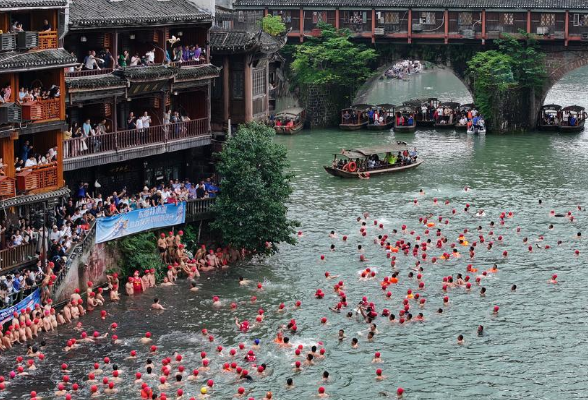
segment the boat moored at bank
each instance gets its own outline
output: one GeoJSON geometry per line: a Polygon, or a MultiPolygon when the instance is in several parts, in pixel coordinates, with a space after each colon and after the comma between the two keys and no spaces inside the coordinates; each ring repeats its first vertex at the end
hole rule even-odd
{"type": "Polygon", "coordinates": [[[575,105],[571,106],[568,106],[561,109],[561,118],[558,130],[563,133],[574,133],[583,131],[587,114],[584,107],[575,105]]]}
{"type": "Polygon", "coordinates": [[[410,104],[404,103],[402,107],[397,108],[395,112],[394,131],[398,133],[411,133],[415,132],[416,128],[416,121],[414,117],[415,113],[415,108],[414,104],[410,104]]]}
{"type": "Polygon", "coordinates": [[[373,106],[365,104],[357,104],[345,109],[341,110],[341,121],[338,127],[342,130],[351,131],[360,130],[367,126],[369,121],[367,113],[373,106]]]}
{"type": "Polygon", "coordinates": [[[393,127],[394,121],[394,112],[395,106],[391,104],[379,104],[368,111],[368,115],[369,121],[367,127],[368,130],[388,130],[393,127]]]}
{"type": "Polygon", "coordinates": [[[548,104],[542,106],[540,110],[538,119],[537,128],[542,131],[557,131],[559,128],[559,123],[560,113],[562,106],[555,104],[548,104]]]}

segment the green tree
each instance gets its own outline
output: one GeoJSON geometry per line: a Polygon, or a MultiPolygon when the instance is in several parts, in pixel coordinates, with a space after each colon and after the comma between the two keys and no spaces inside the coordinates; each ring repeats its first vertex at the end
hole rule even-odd
{"type": "Polygon", "coordinates": [[[483,114],[492,119],[492,106],[500,95],[510,89],[532,90],[541,88],[547,76],[544,65],[544,54],[540,52],[537,41],[534,35],[521,31],[518,38],[505,34],[503,39],[496,41],[498,49],[476,53],[468,63],[467,75],[473,80],[474,95],[476,104],[483,114]]]}
{"type": "Polygon", "coordinates": [[[281,16],[275,16],[268,14],[262,19],[261,23],[263,31],[273,36],[280,35],[286,31],[286,26],[282,20],[281,16]]]}
{"type": "Polygon", "coordinates": [[[368,48],[364,45],[355,43],[350,40],[352,34],[346,29],[338,30],[328,24],[321,23],[317,26],[323,32],[319,38],[310,38],[296,48],[292,65],[296,83],[301,84],[309,84],[324,85],[335,84],[355,89],[371,76],[373,71],[368,65],[378,57],[376,51],[368,48]]]}
{"type": "Polygon", "coordinates": [[[292,176],[285,171],[289,166],[285,147],[273,142],[275,134],[273,129],[257,122],[245,125],[241,125],[236,135],[227,141],[223,150],[218,156],[217,170],[222,178],[222,189],[213,208],[215,219],[210,227],[219,233],[224,243],[239,249],[244,248],[259,254],[269,254],[277,251],[277,244],[283,242],[295,244],[294,232],[298,222],[288,219],[286,203],[292,191],[290,183],[292,176]]]}
{"type": "Polygon", "coordinates": [[[124,237],[110,243],[115,246],[121,257],[119,265],[122,277],[132,276],[135,270],[141,271],[153,268],[156,270],[156,276],[159,282],[165,273],[161,267],[162,266],[161,259],[157,250],[157,238],[153,232],[144,232],[124,237]]]}

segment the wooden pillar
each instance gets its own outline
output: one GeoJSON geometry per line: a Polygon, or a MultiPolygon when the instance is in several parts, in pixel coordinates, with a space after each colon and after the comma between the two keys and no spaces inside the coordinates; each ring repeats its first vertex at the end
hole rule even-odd
{"type": "Polygon", "coordinates": [[[245,114],[245,123],[253,121],[253,108],[252,99],[253,95],[252,78],[252,70],[250,62],[251,56],[245,55],[244,70],[244,98],[245,106],[244,104],[245,114]]]}
{"type": "Polygon", "coordinates": [[[482,33],[481,31],[482,36],[482,40],[483,44],[485,44],[486,34],[486,14],[485,10],[482,10],[482,23],[481,27],[482,33]]]}
{"type": "Polygon", "coordinates": [[[61,129],[56,131],[55,136],[55,144],[58,150],[57,169],[57,177],[58,187],[62,187],[65,186],[64,176],[63,161],[63,133],[61,129]]]}
{"type": "Polygon", "coordinates": [[[113,34],[112,32],[113,37],[112,46],[112,53],[114,60],[114,67],[116,67],[118,60],[119,51],[118,47],[119,43],[118,44],[119,34],[117,30],[115,30],[113,34]]]}
{"type": "Polygon", "coordinates": [[[264,10],[264,17],[268,15],[268,9],[267,6],[264,10]]]}
{"type": "Polygon", "coordinates": [[[112,101],[112,132],[116,132],[118,129],[118,113],[117,100],[117,96],[114,96],[113,100],[112,101]]]}
{"type": "Polygon", "coordinates": [[[408,30],[407,28],[408,34],[408,43],[411,43],[412,41],[412,9],[409,9],[408,12],[408,30]]]}
{"type": "Polygon", "coordinates": [[[449,13],[447,9],[445,10],[444,11],[444,39],[446,45],[448,43],[449,25],[449,13]]]}
{"type": "Polygon", "coordinates": [[[527,33],[531,34],[531,12],[529,9],[527,12],[527,33]]]}
{"type": "Polygon", "coordinates": [[[230,83],[230,78],[229,57],[224,55],[223,66],[223,122],[228,122],[230,115],[230,91],[229,87],[230,83]]]}
{"type": "Polygon", "coordinates": [[[10,75],[11,94],[10,101],[12,102],[16,102],[16,96],[18,96],[19,90],[20,90],[18,77],[18,73],[14,73],[10,75]]]}
{"type": "Polygon", "coordinates": [[[304,13],[303,8],[300,8],[299,15],[300,18],[299,23],[300,41],[301,42],[303,42],[304,34],[304,13]]]}
{"type": "Polygon", "coordinates": [[[6,166],[4,170],[5,170],[6,176],[15,178],[15,169],[14,165],[15,159],[15,151],[14,146],[16,142],[12,137],[6,137],[1,139],[0,140],[0,144],[2,155],[3,162],[6,166]]]}
{"type": "Polygon", "coordinates": [[[338,29],[339,29],[340,25],[340,11],[338,7],[335,12],[335,28],[338,29]]]}
{"type": "Polygon", "coordinates": [[[269,60],[268,60],[265,65],[265,101],[266,117],[269,116],[270,112],[269,101],[270,103],[270,91],[269,86],[270,88],[269,77],[269,70],[270,64],[269,60]]]}
{"type": "Polygon", "coordinates": [[[376,14],[375,9],[372,8],[372,16],[371,33],[372,43],[375,43],[375,37],[376,19],[376,14]]]}
{"type": "Polygon", "coordinates": [[[565,46],[568,46],[569,36],[569,10],[566,10],[565,15],[565,32],[564,36],[565,40],[565,46]]]}
{"type": "Polygon", "coordinates": [[[63,121],[64,121],[66,117],[65,97],[65,87],[66,89],[65,80],[65,69],[61,68],[58,73],[59,73],[59,87],[62,94],[59,99],[59,104],[60,108],[59,119],[63,121]]]}

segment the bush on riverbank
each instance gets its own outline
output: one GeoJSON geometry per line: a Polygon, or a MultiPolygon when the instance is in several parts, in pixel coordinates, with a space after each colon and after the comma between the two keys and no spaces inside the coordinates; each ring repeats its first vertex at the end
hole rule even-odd
{"type": "Polygon", "coordinates": [[[125,277],[132,276],[135,270],[139,270],[142,276],[144,270],[153,268],[156,272],[157,281],[162,280],[165,273],[161,267],[162,263],[157,248],[157,239],[153,232],[145,232],[124,237],[118,240],[111,242],[120,255],[119,268],[121,277],[125,277]]]}
{"type": "Polygon", "coordinates": [[[545,84],[546,74],[544,63],[544,55],[539,49],[538,43],[534,35],[520,31],[523,40],[518,40],[512,36],[505,34],[505,38],[496,41],[499,49],[477,52],[468,63],[467,75],[473,80],[474,95],[477,108],[490,120],[497,120],[495,113],[496,105],[508,90],[532,90],[539,89],[545,84]]]}
{"type": "Polygon", "coordinates": [[[297,222],[288,218],[286,204],[292,191],[291,184],[291,175],[286,172],[289,166],[286,148],[274,142],[275,130],[260,123],[252,123],[245,125],[241,125],[236,135],[227,141],[222,152],[218,154],[219,160],[216,167],[219,174],[222,178],[222,189],[213,207],[215,218],[210,227],[219,234],[224,244],[239,249],[243,248],[258,254],[269,254],[277,251],[277,244],[284,242],[291,244],[295,243],[294,233],[297,222]]]}

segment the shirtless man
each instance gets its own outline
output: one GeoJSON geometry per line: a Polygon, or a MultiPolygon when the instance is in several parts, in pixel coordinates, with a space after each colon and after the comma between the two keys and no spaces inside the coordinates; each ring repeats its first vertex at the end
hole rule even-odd
{"type": "Polygon", "coordinates": [[[157,298],[155,298],[152,305],[151,306],[152,309],[157,310],[165,310],[163,306],[159,303],[159,299],[157,298]]]}
{"type": "Polygon", "coordinates": [[[165,276],[163,282],[159,285],[162,286],[170,286],[175,285],[175,283],[168,281],[170,280],[166,277],[165,276]]]}
{"type": "Polygon", "coordinates": [[[164,232],[163,234],[162,232],[161,235],[157,242],[158,249],[160,253],[160,255],[162,262],[166,262],[167,252],[167,243],[164,232]]]}
{"type": "Polygon", "coordinates": [[[145,289],[150,287],[150,280],[149,276],[150,270],[146,270],[145,269],[144,274],[140,279],[142,280],[143,288],[145,289]]]}
{"type": "Polygon", "coordinates": [[[167,253],[167,262],[173,262],[174,244],[174,240],[175,238],[172,231],[169,231],[169,236],[165,238],[166,243],[167,253]]]}
{"type": "Polygon", "coordinates": [[[133,282],[133,278],[131,277],[130,276],[126,284],[125,285],[126,294],[129,296],[133,296],[134,294],[133,282]]]}

